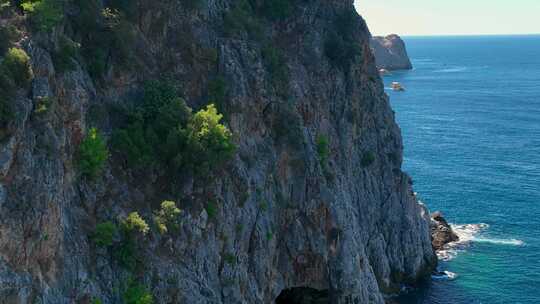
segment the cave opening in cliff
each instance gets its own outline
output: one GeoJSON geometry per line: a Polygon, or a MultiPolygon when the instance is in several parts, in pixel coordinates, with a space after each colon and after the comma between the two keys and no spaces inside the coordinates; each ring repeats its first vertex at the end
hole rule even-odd
{"type": "Polygon", "coordinates": [[[274,304],[329,304],[329,297],[328,290],[318,290],[313,288],[305,287],[296,287],[294,288],[284,289],[276,299],[274,304]]]}

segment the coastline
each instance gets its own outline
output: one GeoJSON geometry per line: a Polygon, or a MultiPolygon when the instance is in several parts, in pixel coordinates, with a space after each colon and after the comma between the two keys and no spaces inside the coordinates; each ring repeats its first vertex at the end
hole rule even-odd
{"type": "Polygon", "coordinates": [[[422,37],[412,40],[403,35],[414,66],[414,71],[399,71],[383,77],[386,84],[396,81],[403,83],[409,90],[403,94],[387,90],[403,133],[405,146],[404,169],[415,178],[414,187],[433,210],[442,210],[453,229],[462,239],[458,242],[449,244],[446,250],[439,253],[439,270],[450,272],[444,276],[436,276],[420,290],[413,290],[401,297],[402,303],[437,303],[446,304],[491,303],[511,303],[517,299],[526,304],[538,303],[540,296],[538,290],[532,287],[538,285],[539,231],[537,203],[540,197],[538,186],[539,179],[537,114],[539,90],[536,85],[540,69],[540,63],[537,56],[540,43],[540,35],[498,35],[475,37],[422,37]],[[516,154],[516,147],[525,147],[516,154]]]}

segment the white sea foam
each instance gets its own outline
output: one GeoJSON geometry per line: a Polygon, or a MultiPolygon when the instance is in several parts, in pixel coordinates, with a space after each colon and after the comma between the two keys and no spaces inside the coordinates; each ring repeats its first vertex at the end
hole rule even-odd
{"type": "Polygon", "coordinates": [[[441,73],[454,73],[463,72],[469,69],[466,67],[452,67],[454,68],[449,68],[437,70],[434,72],[441,73]]]}
{"type": "Polygon", "coordinates": [[[523,246],[524,244],[524,242],[520,240],[516,239],[500,239],[480,238],[475,238],[474,240],[475,242],[486,243],[498,244],[502,245],[506,245],[523,246]]]}
{"type": "Polygon", "coordinates": [[[510,239],[488,238],[479,236],[479,234],[489,228],[488,224],[481,223],[479,224],[470,224],[456,225],[452,224],[451,226],[453,230],[459,238],[458,241],[447,244],[444,249],[439,251],[437,254],[440,260],[448,261],[456,257],[458,253],[464,250],[472,243],[488,243],[502,245],[521,246],[525,245],[523,241],[516,239],[510,239]]]}
{"type": "Polygon", "coordinates": [[[432,274],[431,278],[434,280],[452,280],[456,279],[458,275],[455,273],[448,271],[442,271],[435,274],[432,274]]]}
{"type": "Polygon", "coordinates": [[[484,223],[479,223],[481,224],[471,224],[455,225],[451,225],[452,229],[456,234],[459,238],[459,240],[460,241],[454,242],[458,244],[461,243],[468,243],[474,240],[475,236],[476,235],[483,230],[489,228],[489,225],[484,223]]]}
{"type": "Polygon", "coordinates": [[[412,62],[415,63],[430,63],[435,61],[432,59],[425,58],[421,58],[419,59],[412,59],[412,62]]]}

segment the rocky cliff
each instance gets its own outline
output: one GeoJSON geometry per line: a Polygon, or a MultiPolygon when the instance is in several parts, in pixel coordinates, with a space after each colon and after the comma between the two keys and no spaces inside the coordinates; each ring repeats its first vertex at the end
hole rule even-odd
{"type": "Polygon", "coordinates": [[[405,44],[399,36],[395,34],[392,34],[385,37],[380,36],[376,36],[371,39],[371,47],[376,59],[376,64],[379,69],[394,70],[408,70],[413,68],[407,53],[405,44]]]}
{"type": "MultiPolygon", "coordinates": [[[[325,293],[331,303],[384,303],[384,294],[395,292],[404,284],[413,284],[432,270],[436,260],[430,241],[429,214],[412,193],[410,178],[401,171],[402,140],[370,50],[370,33],[350,0],[243,1],[221,0],[195,1],[68,1],[40,0],[34,7],[22,5],[28,1],[2,1],[1,25],[9,34],[3,43],[28,54],[32,80],[17,86],[2,105],[13,114],[4,118],[0,150],[0,303],[273,303],[275,299],[305,288],[325,293]],[[195,159],[173,171],[171,164],[194,157],[181,152],[168,165],[132,166],[129,150],[142,147],[138,144],[114,148],[118,130],[126,130],[127,113],[151,99],[144,83],[157,80],[168,83],[195,113],[212,101],[224,115],[222,122],[231,133],[236,148],[229,160],[201,172],[186,168],[202,167],[195,159]],[[96,128],[107,142],[108,155],[96,156],[81,165],[81,158],[96,149],[80,151],[92,128],[96,128]],[[181,212],[172,212],[177,219],[174,229],[159,229],[160,204],[165,200],[174,202],[181,212]],[[82,169],[105,160],[103,167],[89,175],[82,169]],[[138,227],[141,233],[126,238],[128,228],[138,227]],[[141,218],[127,217],[136,211],[141,218]]],[[[173,144],[167,139],[144,148],[173,144]]]]}

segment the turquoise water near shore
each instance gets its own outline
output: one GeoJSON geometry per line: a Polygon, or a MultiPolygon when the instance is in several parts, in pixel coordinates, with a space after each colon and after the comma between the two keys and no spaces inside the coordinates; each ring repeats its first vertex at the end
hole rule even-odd
{"type": "Polygon", "coordinates": [[[435,278],[424,287],[399,298],[401,303],[443,304],[480,303],[518,303],[527,304],[540,303],[540,36],[480,36],[476,37],[404,37],[415,70],[396,73],[383,77],[387,88],[392,81],[400,81],[407,90],[403,92],[387,91],[403,134],[405,151],[404,168],[413,178],[415,190],[432,211],[441,210],[450,222],[454,224],[465,241],[448,250],[439,268],[455,275],[455,279],[435,278]]]}

